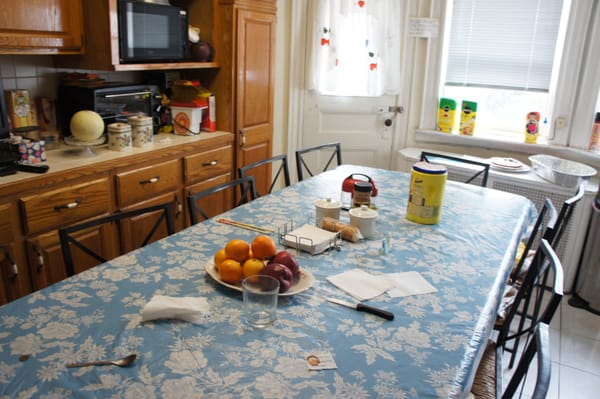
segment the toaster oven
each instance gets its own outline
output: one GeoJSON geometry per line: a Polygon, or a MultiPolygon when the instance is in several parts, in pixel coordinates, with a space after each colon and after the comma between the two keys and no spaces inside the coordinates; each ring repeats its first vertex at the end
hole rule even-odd
{"type": "Polygon", "coordinates": [[[84,84],[80,85],[71,83],[61,85],[58,90],[57,101],[58,123],[62,138],[71,136],[69,125],[72,116],[77,112],[83,110],[91,110],[97,112],[103,119],[106,128],[110,123],[121,122],[127,123],[130,116],[139,115],[152,116],[155,134],[158,130],[160,119],[159,114],[161,110],[161,96],[159,87],[154,85],[140,85],[128,83],[110,82],[103,82],[96,85],[84,84]]]}

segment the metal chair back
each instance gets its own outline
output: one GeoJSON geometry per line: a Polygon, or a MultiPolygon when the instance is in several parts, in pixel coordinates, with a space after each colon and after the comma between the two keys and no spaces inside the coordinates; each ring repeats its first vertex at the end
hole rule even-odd
{"type": "MultiPolygon", "coordinates": [[[[100,264],[108,261],[102,252],[100,244],[96,247],[90,243],[85,243],[83,239],[84,235],[83,231],[95,227],[115,223],[117,228],[121,231],[121,225],[127,219],[131,219],[144,215],[157,214],[157,216],[148,232],[144,236],[144,238],[137,248],[143,247],[152,241],[155,241],[163,237],[157,232],[163,221],[166,225],[166,230],[168,235],[174,234],[175,230],[173,211],[172,207],[173,203],[169,202],[163,204],[146,207],[129,211],[121,212],[87,221],[75,225],[59,228],[59,235],[63,259],[66,267],[67,275],[71,276],[75,274],[75,268],[72,249],[75,247],[97,261],[100,264]]],[[[119,254],[124,252],[120,239],[119,242],[119,254]]]]}
{"type": "Polygon", "coordinates": [[[295,155],[298,181],[302,181],[305,176],[304,172],[308,173],[309,176],[313,176],[318,173],[328,170],[334,160],[336,161],[336,166],[342,165],[341,146],[340,142],[335,142],[316,146],[296,151],[295,155]],[[309,166],[307,158],[309,154],[314,154],[317,152],[324,152],[329,155],[325,164],[324,162],[324,167],[316,166],[309,166]],[[313,172],[314,170],[318,172],[313,172]]]}
{"type": "Polygon", "coordinates": [[[247,176],[242,178],[232,180],[207,189],[188,196],[187,201],[191,224],[196,224],[199,222],[210,218],[210,215],[204,210],[199,202],[200,200],[209,196],[225,190],[239,189],[239,199],[235,204],[236,207],[252,200],[258,197],[255,187],[253,176],[247,176]]]}

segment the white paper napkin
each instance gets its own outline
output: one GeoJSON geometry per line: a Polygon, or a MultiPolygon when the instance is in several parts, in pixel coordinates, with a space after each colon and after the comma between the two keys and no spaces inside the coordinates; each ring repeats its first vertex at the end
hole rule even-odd
{"type": "Polygon", "coordinates": [[[371,299],[380,295],[393,286],[393,283],[387,275],[372,275],[359,269],[354,269],[327,278],[330,282],[360,301],[371,299]]]}
{"type": "Polygon", "coordinates": [[[393,286],[387,292],[390,297],[399,297],[422,294],[437,292],[437,289],[424,279],[421,274],[415,271],[408,272],[388,274],[389,279],[393,282],[393,286]]]}
{"type": "Polygon", "coordinates": [[[202,297],[175,297],[156,295],[142,308],[142,317],[143,321],[159,319],[179,319],[188,321],[197,324],[201,324],[209,313],[210,307],[206,299],[202,297]]]}

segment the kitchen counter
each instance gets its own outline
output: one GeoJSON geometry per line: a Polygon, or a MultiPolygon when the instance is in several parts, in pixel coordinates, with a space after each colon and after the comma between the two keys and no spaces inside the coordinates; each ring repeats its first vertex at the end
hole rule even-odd
{"type": "MultiPolygon", "coordinates": [[[[119,151],[109,150],[107,144],[91,147],[96,156],[87,156],[82,153],[85,147],[69,145],[61,143],[58,149],[46,150],[47,161],[44,163],[49,166],[48,172],[42,174],[18,171],[16,174],[0,177],[0,187],[9,184],[34,179],[46,178],[59,172],[66,172],[85,166],[102,163],[106,163],[109,168],[113,166],[112,161],[121,162],[123,158],[139,155],[142,156],[147,153],[159,149],[167,150],[172,147],[188,143],[195,143],[201,141],[223,136],[227,136],[232,133],[218,131],[217,132],[203,133],[193,136],[184,136],[172,134],[161,134],[155,135],[153,144],[143,148],[133,147],[129,150],[125,151],[119,151]]],[[[0,196],[2,192],[0,189],[0,196]]]]}

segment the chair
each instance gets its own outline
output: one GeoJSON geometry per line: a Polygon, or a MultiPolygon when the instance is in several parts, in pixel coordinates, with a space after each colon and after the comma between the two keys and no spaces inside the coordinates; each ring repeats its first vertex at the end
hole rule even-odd
{"type": "Polygon", "coordinates": [[[506,351],[511,353],[509,368],[513,366],[519,343],[522,336],[531,332],[539,322],[550,323],[557,308],[563,296],[563,272],[561,263],[547,239],[542,239],[531,262],[530,266],[516,294],[513,305],[509,308],[505,321],[498,334],[496,342],[506,351]],[[509,347],[507,344],[512,341],[513,345],[509,347]],[[517,320],[516,316],[520,316],[517,320]]]}
{"type": "MultiPolygon", "coordinates": [[[[268,165],[273,166],[279,163],[276,173],[270,173],[274,176],[267,191],[261,194],[257,191],[257,195],[263,195],[271,193],[276,184],[280,182],[280,178],[283,179],[283,183],[286,188],[290,185],[290,178],[287,157],[286,153],[246,165],[239,168],[239,177],[242,178],[251,175],[251,171],[262,166],[268,165]]],[[[255,181],[257,186],[258,182],[255,181]]]]}
{"type": "Polygon", "coordinates": [[[452,165],[461,164],[467,168],[468,168],[471,174],[465,180],[461,178],[461,181],[468,184],[473,183],[478,179],[481,186],[486,188],[490,168],[489,164],[468,159],[442,154],[423,151],[421,154],[421,161],[436,163],[447,165],[452,165]]]}
{"type": "Polygon", "coordinates": [[[471,391],[475,398],[501,398],[509,399],[514,397],[520,385],[525,382],[534,356],[537,357],[537,367],[536,380],[533,393],[530,397],[534,399],[546,399],[551,377],[551,360],[549,334],[549,325],[541,321],[530,335],[529,343],[522,354],[517,367],[506,388],[502,393],[502,377],[503,373],[502,348],[492,342],[488,344],[478,368],[471,391]]]}
{"type": "Polygon", "coordinates": [[[214,194],[227,190],[239,188],[240,199],[236,203],[236,207],[243,204],[258,197],[255,188],[253,176],[247,176],[242,178],[232,180],[199,192],[188,196],[187,199],[189,212],[190,216],[191,224],[196,224],[200,221],[199,214],[204,221],[210,217],[202,207],[198,200],[200,200],[214,194]]]}
{"type": "MultiPolygon", "coordinates": [[[[100,243],[97,235],[83,234],[83,230],[90,230],[94,227],[108,226],[114,224],[120,232],[123,228],[123,220],[146,216],[150,219],[153,224],[146,234],[142,234],[143,239],[141,243],[137,242],[132,243],[136,248],[143,247],[152,241],[155,241],[164,237],[160,235],[159,228],[164,220],[166,227],[166,231],[169,236],[175,232],[173,211],[172,208],[173,204],[170,202],[162,204],[151,206],[129,211],[121,212],[87,221],[82,223],[58,229],[62,253],[68,276],[75,275],[74,259],[72,249],[76,247],[97,261],[97,264],[107,262],[108,260],[102,247],[104,243],[100,243]],[[158,213],[158,217],[150,216],[158,213]]],[[[124,243],[120,242],[117,256],[126,252],[124,243]]]]}
{"type": "Polygon", "coordinates": [[[568,225],[569,222],[576,205],[583,197],[585,193],[585,184],[580,184],[576,193],[571,197],[564,201],[554,227],[550,230],[546,236],[547,239],[555,250],[557,249],[561,238],[568,225]]]}
{"type": "Polygon", "coordinates": [[[546,198],[542,207],[538,214],[536,221],[531,230],[521,255],[516,265],[511,273],[511,283],[521,281],[528,268],[532,256],[539,245],[540,240],[543,238],[552,243],[551,238],[554,234],[558,221],[557,211],[550,199],[546,198]]]}
{"type": "Polygon", "coordinates": [[[341,150],[341,146],[339,142],[324,144],[300,150],[295,152],[298,181],[302,181],[304,178],[304,171],[308,172],[309,176],[314,176],[314,174],[306,162],[307,155],[317,152],[325,151],[329,154],[330,153],[328,160],[323,168],[318,167],[319,173],[327,170],[335,158],[338,166],[342,164],[341,150]]]}

